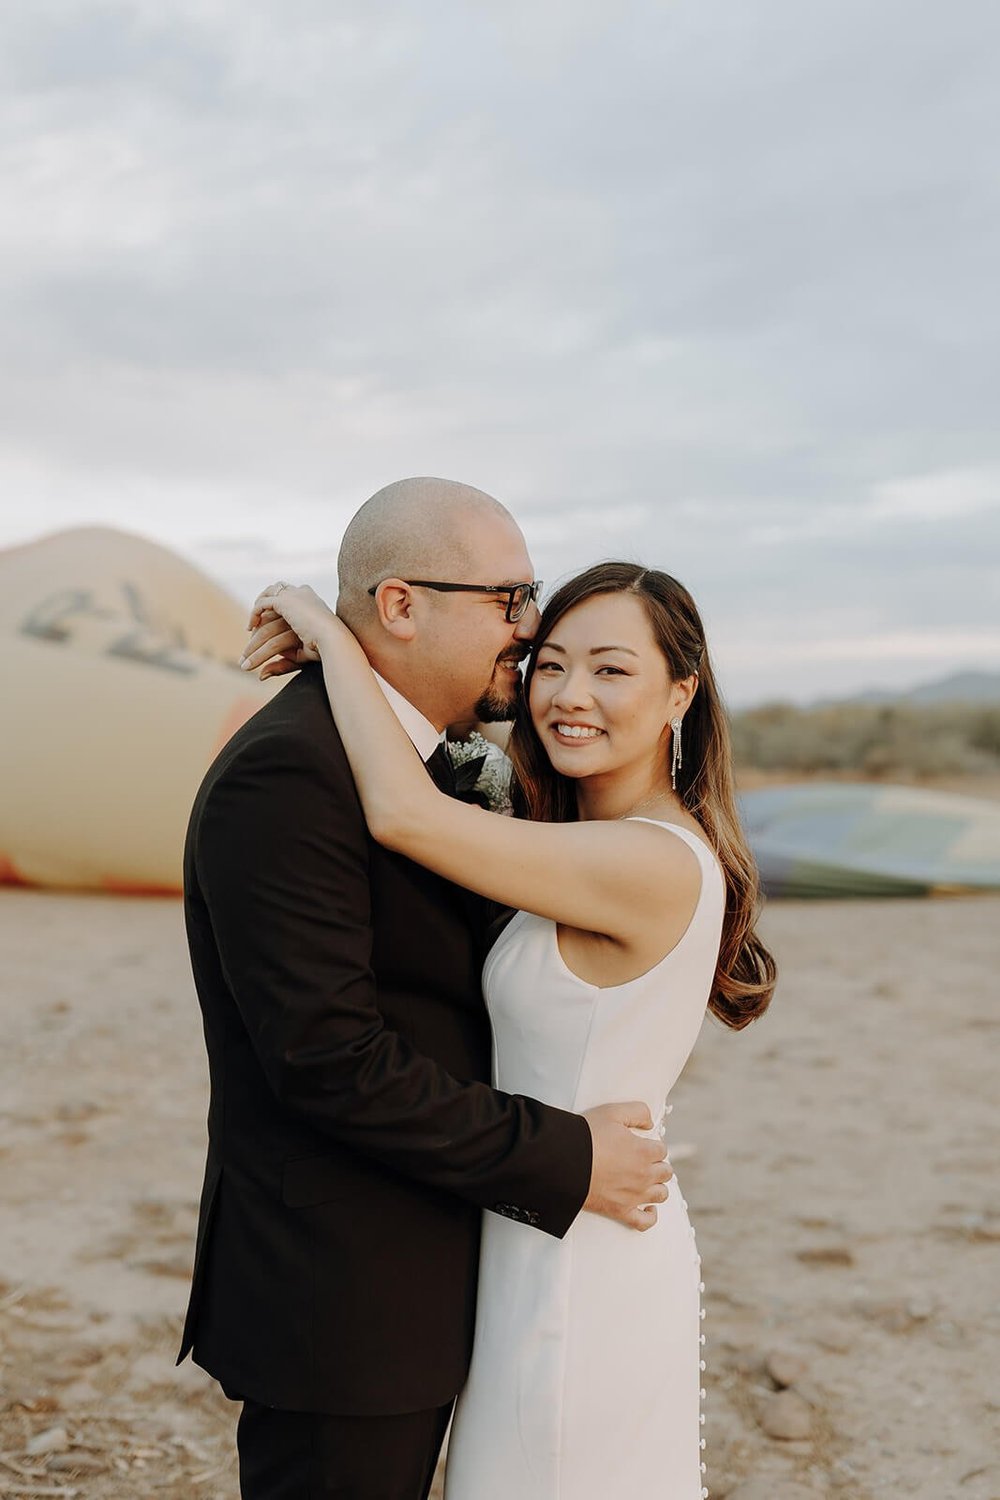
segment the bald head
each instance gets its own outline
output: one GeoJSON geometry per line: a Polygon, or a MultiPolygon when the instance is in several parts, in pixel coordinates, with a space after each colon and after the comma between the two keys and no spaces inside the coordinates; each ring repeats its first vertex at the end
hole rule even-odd
{"type": "Polygon", "coordinates": [[[472,486],[435,478],[411,478],[388,485],[365,503],[347,527],[340,550],[338,612],[359,639],[373,668],[437,728],[473,719],[511,718],[520,687],[519,663],[537,623],[538,611],[533,601],[516,620],[507,619],[513,597],[507,589],[533,579],[533,567],[523,535],[508,511],[493,498],[472,486]],[[437,590],[414,584],[414,580],[464,585],[460,590],[437,590]]]}
{"type": "Polygon", "coordinates": [[[358,511],[344,533],[338,560],[339,593],[338,613],[359,634],[375,608],[367,590],[387,577],[424,578],[454,581],[463,578],[473,551],[475,527],[485,518],[513,521],[506,509],[487,493],[456,481],[425,477],[398,480],[375,493],[358,511]]]}

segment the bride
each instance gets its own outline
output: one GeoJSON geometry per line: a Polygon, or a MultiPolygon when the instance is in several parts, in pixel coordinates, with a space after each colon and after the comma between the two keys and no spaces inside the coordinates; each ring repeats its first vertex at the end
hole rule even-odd
{"type": "MultiPolygon", "coordinates": [[[[515,911],[486,959],[483,988],[494,1032],[494,1084],[577,1112],[613,1096],[647,1099],[661,1134],[670,1092],[696,1040],[706,1008],[735,1030],[762,1014],[775,988],[775,963],[754,932],[759,883],[735,810],[729,733],[697,609],[687,589],[663,572],[626,563],[602,563],[562,585],[545,607],[532,647],[512,737],[515,818],[503,817],[448,797],[433,784],[389,707],[356,639],[309,587],[273,586],[257,598],[245,666],[269,675],[318,657],[372,836],[380,843],[515,911]]],[[[677,1184],[665,1203],[641,1211],[649,1228],[640,1236],[596,1215],[581,1215],[561,1241],[493,1213],[484,1217],[475,1341],[470,1375],[456,1410],[447,1463],[446,1500],[591,1500],[654,1491],[665,1500],[705,1497],[700,1257],[677,1184]]]]}

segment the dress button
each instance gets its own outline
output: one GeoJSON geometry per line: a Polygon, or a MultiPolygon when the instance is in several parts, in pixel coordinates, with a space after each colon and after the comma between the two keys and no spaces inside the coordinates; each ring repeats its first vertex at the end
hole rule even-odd
{"type": "Polygon", "coordinates": [[[699,1338],[699,1342],[703,1347],[706,1342],[706,1337],[704,1333],[702,1333],[699,1338]]]}
{"type": "Polygon", "coordinates": [[[699,1392],[699,1396],[701,1400],[706,1400],[706,1392],[705,1388],[701,1388],[699,1392]]]}
{"type": "Polygon", "coordinates": [[[702,1307],[699,1311],[699,1315],[700,1319],[704,1319],[706,1315],[706,1309],[702,1307]]]}
{"type": "Polygon", "coordinates": [[[700,1470],[702,1474],[707,1473],[707,1465],[703,1461],[700,1465],[700,1470]]]}
{"type": "Polygon", "coordinates": [[[701,1281],[698,1288],[700,1293],[704,1293],[706,1288],[705,1287],[705,1282],[701,1281]]]}
{"type": "Polygon", "coordinates": [[[699,1445],[700,1449],[703,1450],[706,1448],[706,1439],[701,1437],[699,1445]]]}
{"type": "Polygon", "coordinates": [[[699,1362],[699,1366],[700,1370],[704,1372],[706,1369],[706,1362],[703,1358],[699,1362]]]}
{"type": "Polygon", "coordinates": [[[699,1424],[704,1426],[706,1419],[705,1414],[701,1413],[699,1416],[699,1424]]]}

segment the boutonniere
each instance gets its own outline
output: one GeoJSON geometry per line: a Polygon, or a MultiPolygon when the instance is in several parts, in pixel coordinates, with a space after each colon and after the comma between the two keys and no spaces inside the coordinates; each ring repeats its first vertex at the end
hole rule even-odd
{"type": "Polygon", "coordinates": [[[512,811],[510,791],[512,771],[511,761],[500,748],[477,731],[473,731],[465,740],[448,742],[447,751],[455,772],[456,788],[455,795],[461,800],[477,804],[489,810],[507,815],[512,811]]]}

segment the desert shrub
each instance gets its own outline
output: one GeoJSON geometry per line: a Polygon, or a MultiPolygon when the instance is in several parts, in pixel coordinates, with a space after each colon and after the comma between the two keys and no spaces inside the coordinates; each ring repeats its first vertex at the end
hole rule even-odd
{"type": "Polygon", "coordinates": [[[731,722],[737,763],[740,767],[808,775],[821,773],[858,774],[873,777],[950,775],[1000,771],[1000,706],[838,704],[806,709],[783,703],[774,703],[737,713],[731,722]]]}
{"type": "Polygon", "coordinates": [[[986,754],[1000,759],[1000,705],[968,710],[969,720],[968,736],[970,744],[976,749],[986,754]]]}

